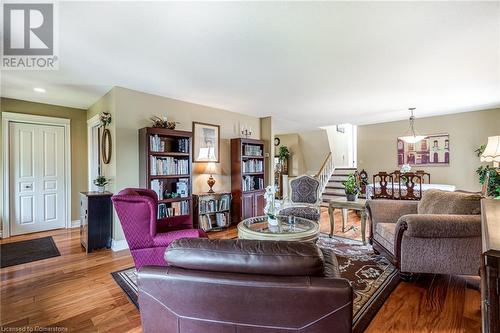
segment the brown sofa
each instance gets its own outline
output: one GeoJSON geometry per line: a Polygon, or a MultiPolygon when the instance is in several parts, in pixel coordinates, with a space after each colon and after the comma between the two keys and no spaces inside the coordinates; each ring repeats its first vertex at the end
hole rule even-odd
{"type": "Polygon", "coordinates": [[[340,278],[334,254],[330,251],[321,250],[314,244],[306,243],[242,240],[215,240],[187,238],[174,241],[167,249],[165,255],[169,267],[143,267],[138,274],[139,300],[143,332],[202,333],[223,332],[258,333],[325,332],[347,333],[352,331],[352,290],[347,280],[340,278]]]}
{"type": "Polygon", "coordinates": [[[425,192],[421,201],[383,200],[368,200],[367,207],[371,222],[370,240],[375,250],[385,255],[400,269],[403,277],[408,277],[408,273],[427,273],[469,275],[477,275],[480,266],[481,240],[480,195],[474,193],[456,192],[449,192],[437,190],[430,190],[425,192]]]}

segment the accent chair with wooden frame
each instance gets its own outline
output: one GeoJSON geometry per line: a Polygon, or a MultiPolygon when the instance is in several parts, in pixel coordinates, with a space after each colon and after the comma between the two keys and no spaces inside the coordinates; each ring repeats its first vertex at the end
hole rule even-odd
{"type": "Polygon", "coordinates": [[[399,175],[398,190],[399,188],[398,195],[398,200],[420,200],[422,197],[422,176],[415,173],[405,173],[399,175]]]}
{"type": "Polygon", "coordinates": [[[373,194],[371,199],[394,199],[394,176],[386,172],[380,172],[373,175],[373,194]],[[388,188],[389,183],[391,191],[390,193],[388,192],[389,186],[388,188]],[[376,187],[378,183],[379,187],[376,187]]]}
{"type": "Polygon", "coordinates": [[[319,222],[320,218],[320,208],[321,196],[319,192],[319,181],[317,178],[306,175],[302,175],[289,181],[291,192],[289,199],[285,203],[283,208],[279,210],[279,215],[302,217],[314,221],[319,222]]]}

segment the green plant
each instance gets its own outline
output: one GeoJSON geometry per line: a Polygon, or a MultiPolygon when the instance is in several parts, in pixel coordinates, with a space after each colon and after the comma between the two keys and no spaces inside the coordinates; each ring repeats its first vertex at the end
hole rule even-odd
{"type": "Polygon", "coordinates": [[[109,182],[110,181],[106,178],[104,176],[100,175],[93,181],[94,185],[99,186],[97,187],[102,187],[108,184],[109,182]]]}
{"type": "Polygon", "coordinates": [[[284,161],[289,158],[290,154],[290,152],[287,146],[280,146],[278,153],[278,157],[280,161],[284,161]]]}
{"type": "Polygon", "coordinates": [[[348,175],[347,179],[343,182],[341,183],[344,185],[346,194],[352,194],[354,195],[359,193],[359,184],[356,176],[354,176],[356,175],[352,173],[348,175]]]}
{"type": "Polygon", "coordinates": [[[484,184],[486,180],[488,173],[489,175],[489,182],[487,188],[487,195],[497,198],[500,198],[500,175],[495,168],[489,165],[484,165],[477,168],[476,171],[479,177],[480,184],[484,184]]]}
{"type": "Polygon", "coordinates": [[[478,157],[482,156],[481,155],[484,151],[486,147],[486,145],[484,144],[480,145],[475,151],[475,152],[477,156],[478,157]]]}

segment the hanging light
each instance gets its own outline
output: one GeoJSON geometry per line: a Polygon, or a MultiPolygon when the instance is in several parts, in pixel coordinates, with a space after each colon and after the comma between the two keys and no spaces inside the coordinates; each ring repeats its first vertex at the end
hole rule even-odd
{"type": "Polygon", "coordinates": [[[409,108],[411,115],[409,119],[409,124],[410,122],[409,128],[405,136],[400,137],[400,139],[407,143],[413,144],[418,142],[424,139],[426,136],[421,135],[417,135],[416,130],[415,132],[414,125],[415,119],[414,112],[415,108],[413,107],[414,108],[409,108]]]}

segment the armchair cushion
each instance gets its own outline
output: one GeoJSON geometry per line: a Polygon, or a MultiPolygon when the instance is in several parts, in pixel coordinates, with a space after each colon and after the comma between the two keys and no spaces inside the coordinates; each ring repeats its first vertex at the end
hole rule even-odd
{"type": "Polygon", "coordinates": [[[398,222],[398,225],[406,224],[406,230],[404,235],[409,237],[430,238],[454,238],[477,237],[481,237],[481,219],[480,215],[458,215],[428,214],[410,214],[401,217],[398,222]]]}
{"type": "Polygon", "coordinates": [[[390,253],[395,254],[395,245],[394,247],[395,240],[395,236],[397,224],[395,223],[377,223],[375,229],[374,236],[375,240],[387,249],[390,253]]]}
{"type": "Polygon", "coordinates": [[[180,268],[209,271],[268,275],[323,276],[324,272],[324,260],[323,255],[319,248],[313,243],[286,242],[274,241],[260,241],[243,239],[231,240],[215,240],[191,238],[183,238],[175,241],[170,244],[165,253],[165,260],[172,266],[180,268]]]}
{"type": "Polygon", "coordinates": [[[445,214],[468,215],[473,215],[480,214],[481,210],[480,205],[481,195],[473,193],[444,191],[435,189],[432,189],[425,192],[418,205],[418,214],[445,214]]]}
{"type": "Polygon", "coordinates": [[[367,203],[368,208],[370,217],[374,223],[396,223],[399,217],[408,214],[417,214],[417,207],[418,203],[416,201],[394,200],[378,199],[380,200],[368,200],[367,203]]]}
{"type": "Polygon", "coordinates": [[[300,217],[314,221],[319,221],[320,219],[320,212],[318,208],[317,207],[301,206],[294,206],[290,207],[284,208],[279,211],[279,215],[292,216],[300,217]]]}

